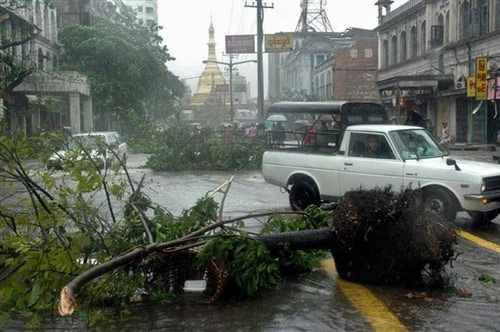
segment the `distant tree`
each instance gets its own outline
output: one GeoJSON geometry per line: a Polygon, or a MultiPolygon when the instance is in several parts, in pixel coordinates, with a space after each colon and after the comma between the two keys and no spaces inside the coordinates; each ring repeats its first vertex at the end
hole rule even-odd
{"type": "Polygon", "coordinates": [[[175,101],[182,96],[184,88],[179,79],[168,70],[166,63],[175,59],[169,53],[166,46],[161,46],[162,39],[157,34],[159,27],[146,28],[134,23],[134,16],[127,16],[116,22],[101,22],[94,26],[73,25],[64,29],[60,35],[60,39],[64,47],[63,68],[70,70],[75,70],[86,74],[90,82],[94,109],[99,113],[103,114],[106,122],[112,118],[118,120],[123,129],[132,130],[136,127],[136,119],[143,119],[160,114],[166,115],[171,114],[175,101]]]}

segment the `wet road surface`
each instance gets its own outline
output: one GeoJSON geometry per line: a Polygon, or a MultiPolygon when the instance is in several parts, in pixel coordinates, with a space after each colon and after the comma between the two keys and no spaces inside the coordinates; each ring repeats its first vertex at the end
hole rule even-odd
{"type": "MultiPolygon", "coordinates": [[[[364,286],[345,282],[337,278],[334,271],[319,268],[314,272],[288,281],[274,289],[270,289],[254,299],[239,301],[224,301],[211,305],[198,303],[196,297],[187,297],[179,303],[167,304],[141,304],[132,308],[134,315],[121,319],[115,316],[116,322],[110,325],[95,327],[93,331],[211,331],[500,331],[500,218],[496,219],[489,227],[478,229],[466,213],[458,213],[456,224],[460,229],[487,242],[491,247],[484,247],[482,243],[460,238],[456,251],[460,254],[448,271],[458,289],[463,289],[461,296],[455,292],[434,292],[398,287],[364,286]],[[481,275],[496,279],[496,283],[487,283],[479,280],[481,275]]],[[[138,167],[146,160],[144,155],[133,155],[129,160],[130,173],[137,182],[146,173],[146,191],[153,201],[165,207],[175,215],[192,206],[196,200],[229,179],[232,174],[223,172],[179,173],[154,172],[138,167]]],[[[288,210],[288,195],[280,192],[279,188],[266,184],[259,172],[236,173],[225,204],[224,219],[253,212],[288,210]]],[[[40,331],[79,331],[86,328],[78,313],[71,318],[46,321],[40,331]]],[[[24,331],[19,321],[13,321],[7,326],[7,330],[24,331]]],[[[253,227],[258,227],[259,222],[255,221],[253,227]]]]}

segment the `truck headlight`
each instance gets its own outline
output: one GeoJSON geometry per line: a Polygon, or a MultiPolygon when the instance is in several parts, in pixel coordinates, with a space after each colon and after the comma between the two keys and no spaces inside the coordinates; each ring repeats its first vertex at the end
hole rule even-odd
{"type": "Polygon", "coordinates": [[[481,189],[481,193],[485,192],[486,190],[486,184],[484,180],[483,179],[481,189]]]}

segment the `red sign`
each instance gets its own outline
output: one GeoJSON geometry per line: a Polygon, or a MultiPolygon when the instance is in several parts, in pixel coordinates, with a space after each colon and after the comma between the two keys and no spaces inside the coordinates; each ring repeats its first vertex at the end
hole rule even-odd
{"type": "Polygon", "coordinates": [[[226,49],[226,54],[239,53],[255,53],[255,35],[229,35],[225,37],[226,49]]]}

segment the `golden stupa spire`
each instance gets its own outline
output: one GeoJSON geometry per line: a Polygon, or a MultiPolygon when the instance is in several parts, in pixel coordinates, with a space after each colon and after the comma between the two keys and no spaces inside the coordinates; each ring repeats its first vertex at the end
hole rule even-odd
{"type": "MultiPolygon", "coordinates": [[[[192,99],[191,105],[203,105],[209,95],[217,84],[225,84],[225,79],[217,63],[211,62],[207,62],[204,70],[199,80],[197,90],[192,99]]],[[[217,61],[216,53],[215,30],[212,23],[212,19],[211,18],[209,29],[208,54],[207,60],[217,61]]]]}

